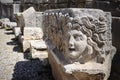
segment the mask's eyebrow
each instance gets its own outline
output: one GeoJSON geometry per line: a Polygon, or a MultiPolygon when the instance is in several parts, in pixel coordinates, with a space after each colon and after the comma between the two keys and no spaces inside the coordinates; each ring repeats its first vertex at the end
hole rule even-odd
{"type": "Polygon", "coordinates": [[[82,35],[82,32],[81,31],[73,30],[72,32],[73,34],[77,34],[82,35]]]}

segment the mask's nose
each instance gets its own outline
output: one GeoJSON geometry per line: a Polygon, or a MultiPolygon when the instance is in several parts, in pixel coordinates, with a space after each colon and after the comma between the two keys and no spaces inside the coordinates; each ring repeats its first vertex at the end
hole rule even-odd
{"type": "Polygon", "coordinates": [[[74,44],[74,38],[71,36],[69,40],[69,49],[75,49],[74,44]]]}

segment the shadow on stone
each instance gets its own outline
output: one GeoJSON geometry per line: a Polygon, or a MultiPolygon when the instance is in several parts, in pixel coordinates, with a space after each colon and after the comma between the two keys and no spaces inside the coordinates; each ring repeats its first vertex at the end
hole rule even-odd
{"type": "Polygon", "coordinates": [[[17,44],[13,49],[13,51],[22,52],[22,46],[17,44]]]}
{"type": "Polygon", "coordinates": [[[29,53],[31,52],[28,50],[25,52],[24,53],[24,59],[30,59],[31,57],[29,53]]]}
{"type": "Polygon", "coordinates": [[[109,80],[120,80],[120,61],[119,63],[120,59],[120,52],[117,52],[114,57],[112,62],[111,73],[109,80]]]}
{"type": "Polygon", "coordinates": [[[21,61],[17,63],[16,64],[14,67],[14,71],[12,80],[54,80],[52,75],[50,66],[47,64],[48,65],[43,65],[43,61],[38,59],[34,60],[26,61],[21,61]]]}

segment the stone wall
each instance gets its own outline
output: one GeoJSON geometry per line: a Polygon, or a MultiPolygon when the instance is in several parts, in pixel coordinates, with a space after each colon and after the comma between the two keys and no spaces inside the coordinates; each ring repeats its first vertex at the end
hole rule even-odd
{"type": "Polygon", "coordinates": [[[7,3],[11,3],[12,5],[13,1],[14,0],[0,0],[0,2],[6,4],[7,3]]]}
{"type": "Polygon", "coordinates": [[[11,4],[0,4],[1,8],[0,6],[0,18],[9,18],[11,21],[13,18],[13,5],[11,4]]]}
{"type": "Polygon", "coordinates": [[[112,13],[112,17],[113,16],[119,17],[120,15],[120,1],[118,0],[104,0],[106,1],[100,0],[96,0],[93,5],[93,8],[96,8],[101,9],[105,11],[108,11],[112,13]]]}
{"type": "MultiPolygon", "coordinates": [[[[33,7],[34,7],[36,11],[44,11],[48,9],[64,8],[72,7],[79,8],[87,6],[85,5],[87,0],[80,0],[82,1],[77,0],[73,1],[75,0],[14,0],[16,1],[10,0],[2,0],[0,1],[1,5],[0,3],[1,8],[0,11],[1,9],[0,13],[1,11],[0,15],[1,17],[0,18],[4,18],[7,17],[11,19],[12,21],[13,19],[13,14],[17,12],[15,11],[19,12],[18,11],[22,12],[32,6],[33,7]],[[11,11],[11,14],[9,15],[8,11],[11,11]],[[9,10],[9,6],[7,5],[11,5],[11,7],[9,10]],[[6,12],[6,16],[5,14],[6,12]]],[[[94,0],[91,0],[88,2],[92,2],[94,0]]],[[[89,5],[91,5],[90,3],[89,5]]]]}
{"type": "MultiPolygon", "coordinates": [[[[44,11],[48,9],[64,8],[71,8],[69,7],[74,8],[96,8],[101,9],[107,11],[111,11],[113,16],[120,16],[119,14],[120,14],[119,4],[120,2],[117,0],[113,1],[115,0],[108,0],[104,1],[100,0],[13,0],[15,1],[11,0],[2,0],[0,1],[1,3],[0,5],[7,4],[2,7],[1,8],[0,10],[4,9],[3,10],[2,12],[6,11],[4,12],[7,13],[7,11],[11,11],[10,10],[6,10],[5,7],[9,8],[9,6],[7,6],[8,4],[12,6],[11,8],[13,11],[14,12],[14,8],[13,4],[19,4],[19,8],[17,8],[21,10],[16,10],[22,12],[32,6],[34,7],[36,11],[44,11]]],[[[11,13],[12,15],[8,16],[8,14],[5,16],[1,13],[0,12],[0,16],[3,16],[1,17],[0,18],[5,17],[9,17],[8,18],[13,15],[15,13],[11,13]]]]}

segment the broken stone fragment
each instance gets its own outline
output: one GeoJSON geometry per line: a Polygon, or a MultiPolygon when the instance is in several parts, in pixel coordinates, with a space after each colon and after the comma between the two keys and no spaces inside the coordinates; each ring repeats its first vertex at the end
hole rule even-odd
{"type": "Polygon", "coordinates": [[[36,49],[38,50],[42,50],[40,51],[45,50],[47,49],[46,43],[45,45],[45,40],[44,42],[42,38],[41,40],[39,40],[31,41],[31,46],[36,49]]]}
{"type": "Polygon", "coordinates": [[[14,29],[12,28],[17,27],[17,23],[15,22],[5,22],[3,23],[6,30],[7,29],[14,29]]]}
{"type": "Polygon", "coordinates": [[[36,27],[36,17],[35,12],[36,12],[34,8],[32,7],[29,8],[23,12],[21,14],[21,31],[23,35],[24,26],[25,27],[36,27]]]}
{"type": "Polygon", "coordinates": [[[23,49],[24,53],[25,51],[30,49],[30,45],[31,46],[37,50],[44,50],[45,48],[45,51],[47,47],[44,41],[43,40],[43,32],[41,28],[39,27],[25,27],[24,29],[23,42],[23,49]]]}
{"type": "Polygon", "coordinates": [[[46,10],[43,16],[43,30],[46,42],[48,47],[48,51],[49,61],[52,67],[53,74],[56,80],[107,80],[110,74],[111,64],[112,59],[116,51],[115,47],[113,46],[112,45],[111,25],[111,15],[109,12],[105,12],[101,10],[97,9],[89,9],[71,8],[68,8],[64,9],[46,10]]]}
{"type": "Polygon", "coordinates": [[[1,28],[4,28],[5,25],[4,24],[5,22],[9,22],[11,21],[7,18],[2,18],[4,19],[0,19],[0,24],[1,28]]]}
{"type": "Polygon", "coordinates": [[[23,43],[22,41],[23,48],[23,52],[30,51],[34,49],[38,50],[41,49],[41,50],[44,49],[46,50],[46,45],[44,41],[43,40],[43,32],[41,28],[42,26],[42,18],[43,12],[36,12],[34,8],[32,7],[29,8],[23,12],[19,15],[20,14],[16,14],[16,16],[18,19],[18,23],[20,23],[20,28],[22,36],[23,35],[22,39],[23,37],[23,43]]]}
{"type": "Polygon", "coordinates": [[[23,50],[24,52],[28,50],[30,50],[30,53],[29,56],[30,54],[32,59],[38,58],[43,59],[48,58],[47,46],[46,45],[44,41],[43,40],[43,32],[41,28],[39,27],[32,27],[34,28],[30,27],[25,27],[24,30],[24,35],[23,40],[24,38],[23,42],[24,40],[23,45],[23,50]]]}
{"type": "Polygon", "coordinates": [[[29,8],[23,12],[21,13],[23,14],[21,14],[24,21],[24,26],[27,27],[35,27],[36,22],[34,21],[36,20],[35,13],[35,9],[32,7],[29,8]]]}
{"type": "Polygon", "coordinates": [[[32,42],[31,40],[30,47],[30,54],[32,59],[38,58],[41,59],[47,59],[48,57],[47,47],[44,41],[42,40],[33,40],[32,42]]]}
{"type": "Polygon", "coordinates": [[[43,33],[41,28],[39,27],[24,27],[24,36],[23,34],[24,40],[41,40],[43,36],[43,33]]]}

